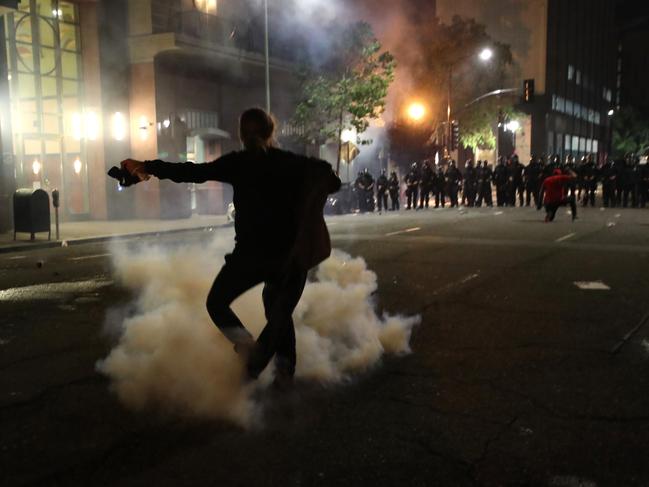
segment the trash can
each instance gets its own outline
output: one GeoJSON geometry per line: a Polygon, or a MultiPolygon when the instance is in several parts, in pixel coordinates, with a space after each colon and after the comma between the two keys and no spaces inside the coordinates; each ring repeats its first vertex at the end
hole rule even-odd
{"type": "Polygon", "coordinates": [[[34,190],[30,189],[18,189],[14,194],[13,200],[14,214],[14,240],[16,240],[16,232],[30,233],[32,241],[35,239],[35,233],[42,232],[48,232],[48,241],[51,237],[50,202],[48,193],[41,189],[34,190]]]}

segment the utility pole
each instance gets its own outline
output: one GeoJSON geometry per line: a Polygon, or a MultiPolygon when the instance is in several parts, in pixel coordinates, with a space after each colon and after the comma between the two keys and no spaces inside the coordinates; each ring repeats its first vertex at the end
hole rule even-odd
{"type": "Polygon", "coordinates": [[[265,35],[265,68],[266,110],[269,114],[271,110],[270,95],[270,71],[269,48],[269,25],[268,4],[268,0],[264,0],[264,13],[265,35]]]}

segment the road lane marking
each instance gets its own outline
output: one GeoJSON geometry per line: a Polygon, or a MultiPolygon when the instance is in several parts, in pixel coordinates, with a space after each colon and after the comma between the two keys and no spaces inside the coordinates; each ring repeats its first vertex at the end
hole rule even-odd
{"type": "Polygon", "coordinates": [[[499,216],[499,215],[503,215],[504,212],[502,211],[496,211],[494,214],[494,215],[499,216]]]}
{"type": "Polygon", "coordinates": [[[636,326],[632,329],[615,345],[611,351],[612,354],[616,354],[629,340],[632,336],[636,334],[649,320],[649,313],[647,313],[636,326]]]}
{"type": "Polygon", "coordinates": [[[104,280],[70,281],[49,283],[18,287],[0,290],[0,302],[8,301],[17,302],[44,300],[60,301],[63,296],[70,295],[75,295],[86,294],[98,291],[113,284],[112,280],[104,280]]]}
{"type": "Polygon", "coordinates": [[[570,239],[577,235],[575,234],[577,233],[571,233],[567,235],[566,235],[555,240],[555,242],[559,243],[570,239]]]}
{"type": "Polygon", "coordinates": [[[608,285],[601,281],[574,281],[574,285],[583,290],[600,290],[607,291],[611,289],[608,285]]]}
{"type": "Polygon", "coordinates": [[[435,296],[445,293],[456,287],[461,286],[479,277],[480,276],[479,271],[477,272],[466,276],[458,281],[452,282],[438,289],[434,290],[432,294],[435,296]]]}
{"type": "Polygon", "coordinates": [[[385,234],[385,236],[393,236],[401,234],[410,233],[421,230],[421,228],[419,227],[415,227],[413,228],[407,229],[389,233],[385,234]]]}
{"type": "Polygon", "coordinates": [[[86,256],[70,258],[67,260],[73,261],[77,261],[88,260],[92,259],[101,258],[113,255],[109,253],[104,253],[106,254],[98,254],[86,256]]]}
{"type": "Polygon", "coordinates": [[[26,256],[14,256],[7,259],[8,260],[20,260],[25,259],[28,257],[26,256]]]}

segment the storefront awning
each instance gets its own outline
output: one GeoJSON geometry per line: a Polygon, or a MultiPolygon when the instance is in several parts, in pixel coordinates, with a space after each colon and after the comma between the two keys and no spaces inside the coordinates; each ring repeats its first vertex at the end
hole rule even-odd
{"type": "Polygon", "coordinates": [[[227,132],[217,128],[207,127],[209,128],[197,128],[190,131],[190,136],[198,136],[204,140],[227,139],[231,138],[230,134],[227,132]]]}

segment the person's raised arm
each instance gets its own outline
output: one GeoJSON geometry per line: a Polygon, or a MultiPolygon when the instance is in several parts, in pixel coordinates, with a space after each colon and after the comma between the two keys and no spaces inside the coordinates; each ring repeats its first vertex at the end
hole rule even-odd
{"type": "Polygon", "coordinates": [[[211,180],[231,183],[232,181],[234,167],[236,164],[237,153],[231,153],[214,161],[202,164],[197,164],[192,162],[178,163],[169,163],[158,160],[148,161],[140,161],[132,159],[128,159],[121,162],[121,168],[142,181],[148,180],[151,176],[155,176],[160,179],[169,179],[178,183],[201,183],[211,180]]]}

